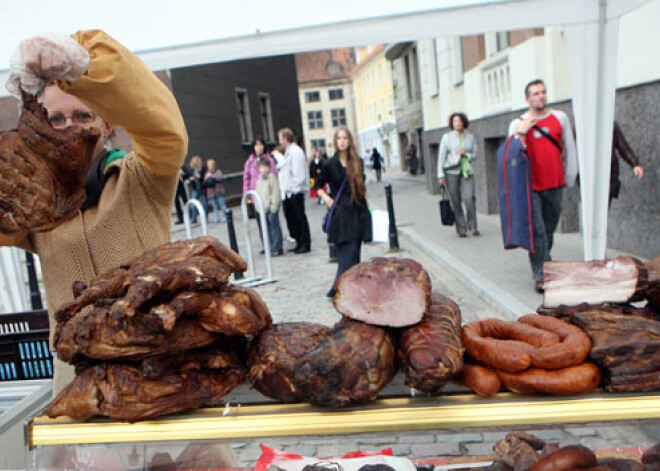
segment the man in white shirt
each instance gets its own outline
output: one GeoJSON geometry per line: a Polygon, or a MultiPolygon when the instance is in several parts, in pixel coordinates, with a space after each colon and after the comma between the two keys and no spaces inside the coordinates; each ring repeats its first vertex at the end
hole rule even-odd
{"type": "Polygon", "coordinates": [[[309,190],[309,172],[305,153],[295,142],[295,136],[290,128],[283,128],[278,133],[279,143],[286,148],[285,155],[286,162],[285,171],[284,188],[285,198],[283,202],[283,209],[286,219],[291,222],[290,227],[291,236],[296,240],[296,246],[288,251],[298,254],[311,252],[311,240],[309,224],[305,212],[305,195],[309,190]]]}

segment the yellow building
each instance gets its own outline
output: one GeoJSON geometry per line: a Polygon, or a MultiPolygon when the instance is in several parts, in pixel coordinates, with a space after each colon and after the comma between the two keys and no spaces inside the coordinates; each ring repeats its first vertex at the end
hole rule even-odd
{"type": "Polygon", "coordinates": [[[400,168],[401,158],[396,131],[396,125],[393,107],[393,87],[390,67],[385,55],[385,45],[380,45],[356,48],[356,58],[357,64],[351,72],[351,76],[355,98],[355,104],[357,127],[356,132],[361,153],[364,154],[365,150],[376,147],[384,158],[387,167],[400,168]]]}

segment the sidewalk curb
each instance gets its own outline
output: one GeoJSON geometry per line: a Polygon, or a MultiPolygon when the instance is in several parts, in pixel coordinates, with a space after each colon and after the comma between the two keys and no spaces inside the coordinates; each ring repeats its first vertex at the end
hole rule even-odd
{"type": "Polygon", "coordinates": [[[513,320],[525,314],[537,311],[535,307],[527,306],[517,298],[464,263],[452,254],[410,228],[399,226],[398,230],[405,238],[428,256],[443,265],[461,281],[473,290],[488,303],[501,310],[513,320]]]}

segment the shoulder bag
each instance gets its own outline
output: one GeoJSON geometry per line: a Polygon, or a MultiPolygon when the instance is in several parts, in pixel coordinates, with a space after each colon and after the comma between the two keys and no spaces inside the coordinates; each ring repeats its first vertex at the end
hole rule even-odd
{"type": "Polygon", "coordinates": [[[335,198],[332,206],[324,215],[322,221],[322,229],[324,233],[329,233],[330,225],[335,209],[339,203],[340,198],[346,183],[347,177],[345,177],[341,185],[335,198]]]}

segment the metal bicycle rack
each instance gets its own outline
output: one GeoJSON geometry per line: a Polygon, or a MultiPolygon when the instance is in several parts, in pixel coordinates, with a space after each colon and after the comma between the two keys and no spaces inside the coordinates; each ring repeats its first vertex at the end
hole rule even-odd
{"type": "Polygon", "coordinates": [[[267,226],[267,222],[262,200],[255,191],[250,190],[243,195],[241,203],[241,209],[247,245],[246,243],[248,271],[249,276],[233,283],[248,286],[254,286],[272,283],[277,281],[273,274],[269,236],[267,226]],[[252,231],[249,222],[247,206],[247,199],[251,197],[260,221],[262,229],[266,268],[266,277],[260,276],[256,274],[254,262],[254,256],[252,246],[252,231]]]}
{"type": "Polygon", "coordinates": [[[199,200],[192,198],[185,203],[183,210],[184,224],[188,240],[192,238],[192,230],[190,218],[190,212],[189,210],[190,206],[195,206],[198,212],[198,216],[201,222],[201,232],[203,236],[207,236],[208,234],[207,217],[206,212],[203,206],[199,200]]]}

